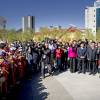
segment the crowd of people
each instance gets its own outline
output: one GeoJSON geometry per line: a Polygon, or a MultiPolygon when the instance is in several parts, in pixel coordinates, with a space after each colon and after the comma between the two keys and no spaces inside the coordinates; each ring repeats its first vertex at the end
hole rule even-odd
{"type": "Polygon", "coordinates": [[[79,41],[73,40],[74,41],[64,43],[59,41],[55,39],[51,39],[47,38],[44,41],[40,42],[36,42],[32,40],[23,42],[17,41],[11,42],[13,43],[8,43],[4,41],[0,41],[0,95],[5,96],[6,96],[8,92],[10,87],[14,87],[17,85],[15,84],[20,84],[20,83],[23,79],[27,77],[27,78],[31,79],[33,73],[41,72],[42,79],[43,78],[45,78],[45,74],[48,73],[51,75],[57,71],[61,72],[64,71],[70,70],[71,73],[75,73],[76,72],[86,74],[88,71],[89,75],[95,75],[96,73],[100,73],[100,42],[97,42],[85,40],[86,41],[78,40],[79,41]]]}

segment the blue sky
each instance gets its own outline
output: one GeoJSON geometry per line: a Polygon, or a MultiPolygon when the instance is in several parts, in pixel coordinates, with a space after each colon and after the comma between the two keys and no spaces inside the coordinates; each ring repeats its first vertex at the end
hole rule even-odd
{"type": "Polygon", "coordinates": [[[36,17],[36,29],[42,26],[60,25],[64,27],[68,27],[71,24],[73,24],[77,26],[78,27],[83,27],[84,29],[84,11],[86,7],[87,6],[92,5],[95,0],[0,0],[0,16],[4,16],[7,20],[7,27],[12,29],[14,28],[18,29],[21,28],[21,20],[22,16],[32,15],[36,17]]]}

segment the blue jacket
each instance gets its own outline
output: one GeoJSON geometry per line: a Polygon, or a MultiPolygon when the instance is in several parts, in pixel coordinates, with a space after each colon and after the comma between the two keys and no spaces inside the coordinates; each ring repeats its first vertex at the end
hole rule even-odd
{"type": "Polygon", "coordinates": [[[83,50],[80,46],[77,50],[77,55],[79,59],[82,55],[84,58],[86,58],[86,54],[87,50],[84,46],[83,50]]]}

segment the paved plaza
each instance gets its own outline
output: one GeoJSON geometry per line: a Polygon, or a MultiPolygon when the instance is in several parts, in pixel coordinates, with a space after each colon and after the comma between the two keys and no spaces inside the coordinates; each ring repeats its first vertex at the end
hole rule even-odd
{"type": "Polygon", "coordinates": [[[94,76],[90,75],[88,75],[88,73],[85,74],[71,73],[68,71],[61,73],[56,73],[56,75],[48,77],[46,77],[43,81],[41,78],[39,73],[39,75],[35,75],[32,80],[30,80],[26,81],[24,85],[22,86],[21,90],[18,95],[17,98],[17,100],[100,100],[100,79],[98,74],[94,76]]]}

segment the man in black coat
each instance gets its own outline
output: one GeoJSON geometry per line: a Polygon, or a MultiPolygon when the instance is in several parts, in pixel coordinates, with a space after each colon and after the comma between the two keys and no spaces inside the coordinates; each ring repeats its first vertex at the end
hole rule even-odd
{"type": "Polygon", "coordinates": [[[90,75],[93,74],[93,75],[96,74],[97,69],[96,62],[97,48],[95,46],[95,42],[91,42],[90,44],[91,45],[87,47],[87,54],[88,66],[90,74],[90,75]]]}
{"type": "Polygon", "coordinates": [[[38,65],[38,59],[39,55],[38,54],[38,49],[37,51],[38,48],[36,46],[35,49],[34,47],[32,51],[33,63],[33,68],[34,72],[37,72],[38,71],[38,67],[37,69],[38,65]]]}
{"type": "Polygon", "coordinates": [[[41,73],[43,78],[45,78],[45,71],[47,65],[47,68],[50,75],[51,73],[50,60],[51,54],[51,50],[49,49],[47,43],[44,47],[43,49],[42,47],[42,53],[41,66],[41,73]]]}
{"type": "Polygon", "coordinates": [[[84,74],[86,71],[86,62],[85,64],[86,60],[86,51],[87,51],[86,47],[85,47],[83,42],[79,45],[81,46],[77,49],[78,63],[78,69],[79,73],[83,72],[84,74]]]}

